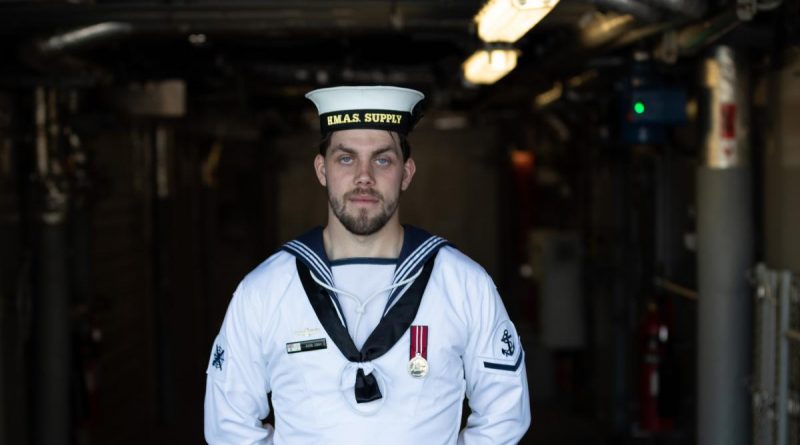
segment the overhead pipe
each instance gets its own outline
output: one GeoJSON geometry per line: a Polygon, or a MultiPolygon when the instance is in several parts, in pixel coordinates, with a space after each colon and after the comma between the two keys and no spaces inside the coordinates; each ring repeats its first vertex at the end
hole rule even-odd
{"type": "Polygon", "coordinates": [[[672,0],[591,0],[592,3],[617,12],[619,16],[599,14],[582,26],[581,41],[585,47],[594,47],[613,42],[613,47],[622,47],[666,31],[675,38],[668,41],[676,48],[662,48],[662,52],[672,55],[670,62],[674,62],[679,53],[684,54],[696,48],[700,39],[704,43],[710,43],[729,31],[739,23],[735,13],[727,10],[707,20],[685,26],[678,31],[668,31],[674,27],[683,25],[687,22],[702,18],[707,9],[707,2],[703,0],[692,1],[672,0]],[[647,24],[639,27],[634,19],[647,24]]]}
{"type": "Polygon", "coordinates": [[[645,0],[644,3],[668,11],[672,13],[682,15],[694,19],[698,19],[702,17],[707,10],[707,0],[645,0]]]}
{"type": "Polygon", "coordinates": [[[636,27],[636,20],[632,15],[628,14],[607,13],[605,14],[597,12],[592,17],[581,24],[580,41],[584,49],[589,49],[599,47],[611,42],[620,37],[629,31],[636,27]]]}
{"type": "Polygon", "coordinates": [[[592,0],[592,3],[603,8],[611,9],[622,14],[628,14],[644,22],[652,23],[661,19],[663,15],[662,12],[640,1],[632,0],[592,0]]]}
{"type": "Polygon", "coordinates": [[[591,0],[591,3],[601,7],[611,9],[624,14],[629,14],[644,22],[653,23],[668,18],[667,16],[681,16],[693,19],[699,19],[707,12],[707,2],[702,0],[591,0]]]}
{"type": "Polygon", "coordinates": [[[695,55],[705,48],[713,44],[742,23],[738,10],[726,9],[721,12],[702,20],[688,23],[677,21],[656,23],[632,30],[613,42],[615,48],[624,47],[656,34],[662,34],[662,38],[653,50],[654,56],[662,62],[673,64],[681,57],[695,55]]]}
{"type": "Polygon", "coordinates": [[[39,40],[31,41],[19,48],[19,57],[27,64],[35,70],[46,72],[59,72],[62,78],[70,74],[79,73],[86,79],[77,80],[79,84],[87,83],[91,85],[99,81],[107,80],[113,77],[109,71],[100,66],[72,55],[71,52],[81,50],[132,33],[134,29],[132,25],[120,22],[104,22],[75,29],[39,40]],[[92,74],[89,76],[84,76],[87,72],[92,74]]]}
{"type": "Polygon", "coordinates": [[[48,54],[55,53],[82,48],[92,44],[113,38],[130,34],[133,30],[133,26],[129,24],[120,22],[103,22],[79,28],[49,37],[39,42],[35,47],[43,54],[48,54]]]}
{"type": "Polygon", "coordinates": [[[712,44],[742,23],[737,14],[734,10],[726,10],[721,13],[706,20],[693,24],[682,29],[677,34],[677,43],[679,51],[681,55],[691,55],[697,52],[697,50],[712,44]]]}

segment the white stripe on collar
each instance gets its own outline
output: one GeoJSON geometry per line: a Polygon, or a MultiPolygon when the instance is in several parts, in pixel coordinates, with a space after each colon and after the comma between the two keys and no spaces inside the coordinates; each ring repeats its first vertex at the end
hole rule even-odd
{"type": "Polygon", "coordinates": [[[415,268],[419,265],[420,261],[424,261],[431,250],[440,244],[446,242],[443,238],[436,236],[431,236],[411,253],[396,270],[393,282],[395,283],[405,278],[415,268]]]}
{"type": "MultiPolygon", "coordinates": [[[[396,272],[393,283],[397,283],[402,281],[422,268],[432,253],[436,252],[440,247],[447,243],[446,239],[436,236],[432,236],[423,243],[412,253],[398,270],[403,272],[396,272]]],[[[399,297],[409,288],[412,282],[401,288],[396,288],[389,296],[383,315],[385,316],[399,297]]]]}
{"type": "Polygon", "coordinates": [[[292,251],[297,255],[306,260],[305,263],[317,273],[321,279],[325,281],[327,285],[333,285],[332,275],[325,261],[320,258],[319,255],[303,243],[295,240],[285,243],[286,248],[292,251]]]}
{"type": "MultiPolygon", "coordinates": [[[[401,284],[394,288],[390,294],[384,312],[384,317],[398,299],[413,283],[402,283],[405,281],[419,271],[430,257],[434,253],[442,246],[449,243],[444,238],[430,234],[410,226],[406,226],[406,233],[408,237],[405,242],[416,243],[420,238],[424,239],[397,266],[393,277],[392,285],[401,284]]],[[[314,278],[322,281],[333,289],[328,289],[334,302],[338,307],[338,296],[334,289],[333,275],[324,252],[317,252],[309,243],[299,240],[311,236],[310,242],[315,242],[320,229],[316,229],[302,237],[284,244],[283,248],[298,257],[311,271],[314,278]]],[[[346,327],[346,321],[342,319],[343,323],[346,327]]]]}

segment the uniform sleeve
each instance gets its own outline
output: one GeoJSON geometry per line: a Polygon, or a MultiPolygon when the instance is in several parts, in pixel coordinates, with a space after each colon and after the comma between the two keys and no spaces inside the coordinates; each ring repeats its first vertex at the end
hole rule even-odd
{"type": "Polygon", "coordinates": [[[230,303],[221,329],[213,344],[206,373],[207,379],[204,409],[204,429],[206,441],[212,445],[234,444],[238,445],[253,444],[272,444],[273,430],[271,426],[262,426],[261,419],[267,417],[269,410],[267,394],[270,390],[266,370],[267,363],[262,346],[263,339],[257,321],[261,313],[257,303],[248,292],[244,284],[240,284],[230,303]]]}
{"type": "Polygon", "coordinates": [[[466,382],[466,391],[471,411],[465,428],[459,436],[459,445],[488,445],[517,444],[529,427],[531,418],[528,388],[523,351],[516,330],[505,309],[493,283],[488,275],[471,291],[479,294],[469,299],[468,315],[469,337],[464,359],[466,382]]]}

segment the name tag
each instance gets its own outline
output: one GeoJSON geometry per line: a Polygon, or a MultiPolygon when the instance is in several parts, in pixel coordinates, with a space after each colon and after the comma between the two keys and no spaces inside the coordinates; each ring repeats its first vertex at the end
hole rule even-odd
{"type": "Polygon", "coordinates": [[[327,349],[326,338],[321,338],[319,339],[308,340],[304,341],[287,343],[286,346],[288,354],[317,350],[322,349],[327,349]]]}

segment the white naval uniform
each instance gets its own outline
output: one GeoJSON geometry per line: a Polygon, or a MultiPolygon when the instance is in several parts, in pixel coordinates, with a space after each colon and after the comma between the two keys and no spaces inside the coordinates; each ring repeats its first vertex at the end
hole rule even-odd
{"type": "MultiPolygon", "coordinates": [[[[436,256],[412,326],[427,326],[427,376],[420,378],[411,377],[408,369],[411,347],[410,334],[406,330],[382,356],[361,364],[349,361],[334,342],[312,306],[298,274],[298,261],[308,264],[313,278],[340,292],[335,300],[337,313],[352,336],[359,304],[348,304],[335,283],[322,247],[319,228],[311,237],[315,242],[293,241],[246,276],[236,290],[209,359],[205,405],[205,436],[209,444],[413,444],[516,444],[530,424],[530,409],[523,353],[519,339],[489,276],[480,266],[436,236],[431,237],[418,229],[406,227],[405,245],[394,276],[395,291],[382,293],[362,307],[364,320],[376,320],[393,309],[386,300],[401,301],[408,284],[430,255],[436,256]],[[357,403],[354,394],[355,375],[358,368],[375,377],[382,397],[368,403],[357,403]],[[466,428],[459,433],[463,397],[466,393],[471,411],[466,428]],[[270,410],[266,396],[271,390],[276,426],[262,425],[270,410]],[[301,342],[312,347],[298,352],[301,342]]],[[[355,341],[359,348],[364,339],[355,341]]]]}

